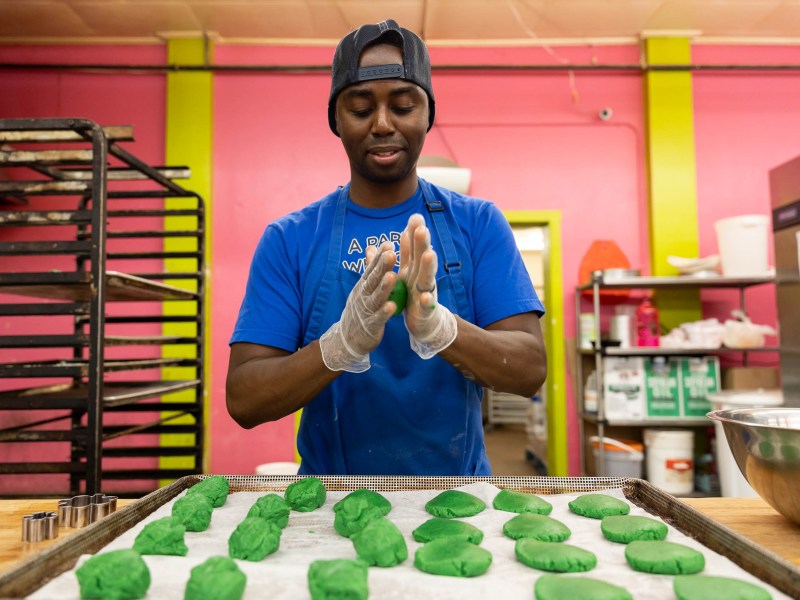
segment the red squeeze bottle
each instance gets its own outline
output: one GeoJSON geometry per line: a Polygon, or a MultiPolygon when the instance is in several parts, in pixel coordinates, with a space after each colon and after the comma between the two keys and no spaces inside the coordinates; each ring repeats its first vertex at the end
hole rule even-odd
{"type": "Polygon", "coordinates": [[[644,347],[655,347],[659,346],[659,321],[657,308],[651,303],[649,299],[644,299],[637,309],[636,314],[637,346],[644,347]]]}

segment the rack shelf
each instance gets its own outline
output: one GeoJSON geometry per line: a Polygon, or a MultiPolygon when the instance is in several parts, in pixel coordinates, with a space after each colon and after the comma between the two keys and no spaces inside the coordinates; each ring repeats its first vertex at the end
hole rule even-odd
{"type": "Polygon", "coordinates": [[[132,126],[101,127],[92,121],[77,119],[0,119],[0,220],[0,313],[8,327],[0,339],[0,443],[62,442],[63,452],[49,448],[34,460],[21,449],[21,460],[9,460],[0,466],[0,474],[11,476],[30,474],[58,477],[64,494],[98,493],[105,478],[132,485],[139,493],[157,488],[159,479],[202,473],[204,405],[203,323],[205,275],[204,264],[205,220],[203,198],[172,181],[190,177],[186,166],[152,166],[119,144],[133,140],[132,126]],[[179,434],[169,445],[153,444],[153,436],[179,434]],[[178,303],[176,311],[162,309],[163,302],[178,303]],[[164,221],[180,217],[180,227],[164,221]],[[15,390],[13,379],[25,380],[15,390]]]}

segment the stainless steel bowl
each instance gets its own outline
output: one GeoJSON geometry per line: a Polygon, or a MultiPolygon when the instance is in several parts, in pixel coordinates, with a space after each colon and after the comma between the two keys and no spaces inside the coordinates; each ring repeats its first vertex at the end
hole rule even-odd
{"type": "Polygon", "coordinates": [[[715,411],[708,413],[708,417],[722,424],[729,446],[740,470],[753,489],[780,514],[800,526],[800,408],[781,408],[753,408],[715,411]]]}

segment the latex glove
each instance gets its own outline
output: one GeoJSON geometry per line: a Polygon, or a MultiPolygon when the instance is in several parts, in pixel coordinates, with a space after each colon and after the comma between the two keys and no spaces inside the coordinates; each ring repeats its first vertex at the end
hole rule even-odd
{"type": "Polygon", "coordinates": [[[373,246],[366,249],[366,269],[349,295],[340,319],[325,332],[319,340],[323,361],[330,370],[358,373],[368,370],[370,366],[369,353],[377,347],[383,336],[385,324],[393,314],[395,305],[387,301],[396,280],[396,275],[393,271],[396,260],[393,243],[384,243],[379,250],[373,246]]]}
{"type": "Polygon", "coordinates": [[[452,344],[457,335],[457,322],[452,312],[444,306],[438,304],[438,297],[435,283],[438,263],[437,255],[431,246],[430,232],[421,214],[415,214],[410,217],[406,230],[401,234],[400,245],[400,267],[398,275],[406,284],[408,294],[404,314],[405,325],[410,335],[410,343],[412,350],[424,359],[429,359],[452,344]]]}

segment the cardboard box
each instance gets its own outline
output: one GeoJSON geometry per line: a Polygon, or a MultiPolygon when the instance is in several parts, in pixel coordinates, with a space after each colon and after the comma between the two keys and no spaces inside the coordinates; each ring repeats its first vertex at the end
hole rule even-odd
{"type": "Polygon", "coordinates": [[[722,380],[722,389],[728,389],[750,390],[757,389],[776,389],[780,388],[779,368],[767,366],[751,366],[747,367],[730,367],[723,369],[722,380]]]}
{"type": "Polygon", "coordinates": [[[662,357],[648,358],[645,362],[646,398],[646,416],[650,418],[664,418],[681,416],[681,390],[679,361],[662,357]]]}
{"type": "Polygon", "coordinates": [[[720,390],[720,378],[719,359],[715,356],[681,358],[681,415],[687,417],[702,417],[712,410],[711,404],[706,395],[720,390]]]}

